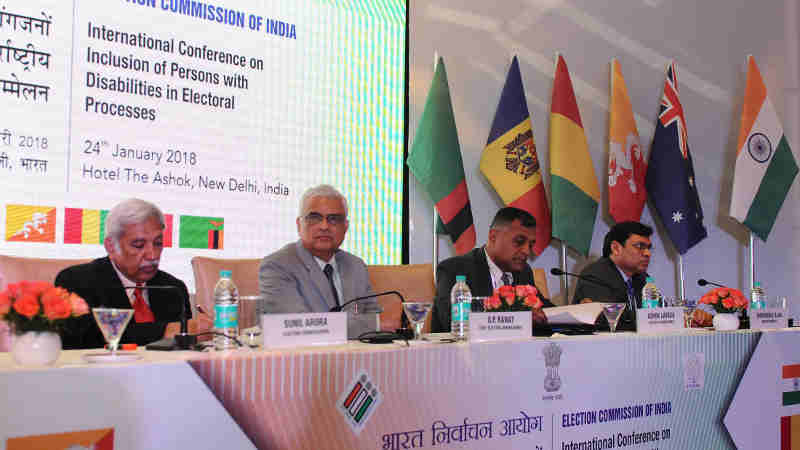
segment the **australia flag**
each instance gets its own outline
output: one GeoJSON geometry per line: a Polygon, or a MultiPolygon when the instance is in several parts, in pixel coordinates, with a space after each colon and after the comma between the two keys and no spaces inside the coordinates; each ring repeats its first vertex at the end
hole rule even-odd
{"type": "Polygon", "coordinates": [[[661,220],[668,232],[670,238],[680,254],[685,254],[688,250],[707,236],[707,232],[703,224],[703,214],[699,199],[691,155],[689,150],[684,112],[679,99],[675,65],[674,61],[669,64],[653,140],[645,182],[648,195],[654,205],[661,220]]]}

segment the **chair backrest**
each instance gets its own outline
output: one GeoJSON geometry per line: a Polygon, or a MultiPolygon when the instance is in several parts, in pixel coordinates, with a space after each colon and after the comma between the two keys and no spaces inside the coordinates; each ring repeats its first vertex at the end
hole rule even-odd
{"type": "Polygon", "coordinates": [[[549,292],[547,285],[547,279],[545,270],[541,268],[533,268],[533,272],[534,280],[536,286],[539,290],[543,297],[551,300],[549,292]]]}
{"type": "Polygon", "coordinates": [[[228,259],[204,257],[193,257],[191,261],[195,282],[196,295],[194,300],[207,312],[213,315],[213,289],[219,278],[220,270],[231,270],[233,280],[242,296],[259,294],[258,272],[262,258],[246,259],[228,259]]]}
{"type": "Polygon", "coordinates": [[[14,283],[25,280],[35,280],[46,281],[52,283],[59,272],[64,269],[71,266],[86,263],[91,261],[91,259],[52,259],[23,257],[0,255],[0,290],[4,290],[9,283],[14,283]]]}
{"type": "MultiPolygon", "coordinates": [[[[419,300],[433,302],[436,292],[432,264],[413,264],[411,265],[368,265],[368,270],[373,291],[377,293],[394,290],[400,292],[407,301],[419,300]]],[[[400,327],[403,311],[400,299],[395,296],[388,295],[376,298],[384,310],[380,318],[382,330],[393,331],[400,327]]],[[[426,332],[430,329],[430,315],[425,325],[426,332]]]]}

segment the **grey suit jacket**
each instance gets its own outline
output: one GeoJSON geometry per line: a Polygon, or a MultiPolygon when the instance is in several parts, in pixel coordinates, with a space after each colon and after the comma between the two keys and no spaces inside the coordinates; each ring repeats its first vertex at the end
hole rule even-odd
{"type": "MultiPolygon", "coordinates": [[[[289,244],[264,258],[261,263],[259,273],[259,283],[260,293],[265,300],[265,313],[289,313],[326,312],[336,305],[329,282],[311,253],[303,246],[301,240],[289,244]]],[[[357,297],[373,294],[366,266],[363,259],[340,249],[334,256],[342,285],[340,299],[342,303],[357,297]]],[[[361,315],[348,313],[348,338],[355,339],[363,332],[376,330],[377,323],[374,314],[361,315]]],[[[378,307],[375,298],[359,301],[360,306],[378,307]]]]}

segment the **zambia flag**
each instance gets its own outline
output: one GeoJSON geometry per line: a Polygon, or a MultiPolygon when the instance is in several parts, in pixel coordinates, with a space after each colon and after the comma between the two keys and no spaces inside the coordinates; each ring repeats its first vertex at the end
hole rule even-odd
{"type": "Polygon", "coordinates": [[[517,57],[514,55],[494,118],[486,146],[481,157],[480,170],[484,174],[500,197],[505,205],[515,207],[526,211],[536,218],[536,241],[533,251],[537,256],[548,246],[551,239],[551,219],[542,177],[540,164],[537,154],[530,117],[525,96],[517,57]]]}
{"type": "Polygon", "coordinates": [[[407,162],[410,170],[432,199],[445,230],[453,242],[457,254],[463,254],[475,247],[476,237],[469,199],[456,127],[443,60],[441,57],[437,63],[435,73],[428,95],[425,106],[407,162]]]}
{"type": "Polygon", "coordinates": [[[753,57],[747,56],[748,69],[739,137],[737,144],[737,152],[730,210],[730,215],[746,226],[765,242],[775,222],[778,213],[798,172],[797,162],[785,136],[779,119],[767,93],[766,87],[753,57]]]}
{"type": "Polygon", "coordinates": [[[224,223],[224,219],[220,217],[181,216],[179,230],[179,248],[210,249],[223,249],[224,223]]]}
{"type": "Polygon", "coordinates": [[[597,180],[567,66],[563,57],[558,54],[555,72],[551,105],[550,126],[550,151],[552,206],[552,235],[584,255],[588,255],[600,197],[599,185],[597,180]]]}
{"type": "Polygon", "coordinates": [[[11,204],[6,206],[6,232],[5,237],[7,242],[34,242],[55,243],[56,219],[56,208],[48,206],[15,205],[11,204]]]}

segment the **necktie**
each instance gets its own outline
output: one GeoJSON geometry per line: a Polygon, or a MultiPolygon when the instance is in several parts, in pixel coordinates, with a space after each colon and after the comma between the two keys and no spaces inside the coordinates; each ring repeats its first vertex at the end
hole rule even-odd
{"type": "Polygon", "coordinates": [[[503,285],[512,285],[512,279],[509,273],[504,272],[502,276],[502,279],[503,285]]]}
{"type": "Polygon", "coordinates": [[[631,314],[634,314],[636,306],[636,302],[634,290],[632,283],[632,279],[628,278],[625,282],[627,290],[628,302],[628,307],[631,314]]]}
{"type": "Polygon", "coordinates": [[[334,270],[332,265],[326,264],[323,271],[327,278],[329,282],[336,304],[336,306],[340,306],[340,302],[338,294],[333,278],[333,274],[334,270]]]}
{"type": "Polygon", "coordinates": [[[143,297],[141,286],[142,288],[143,284],[137,284],[137,287],[134,291],[134,321],[137,323],[150,323],[154,322],[154,316],[152,311],[143,297]]]}

